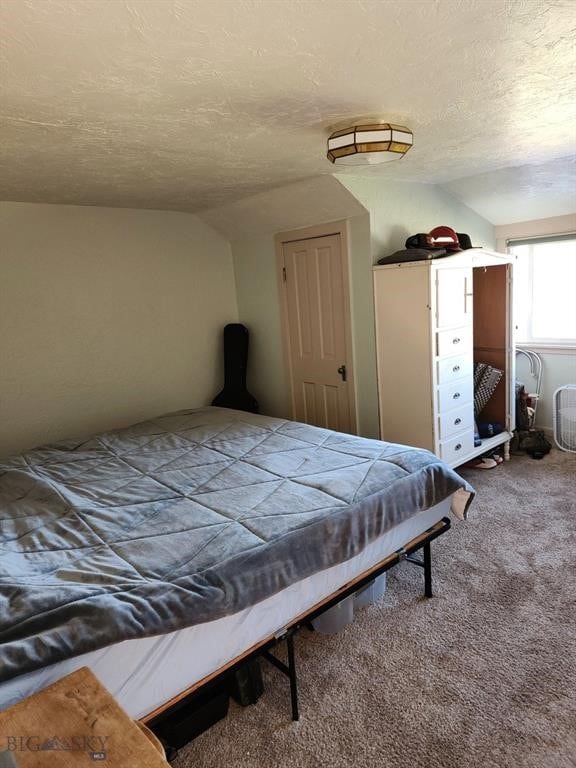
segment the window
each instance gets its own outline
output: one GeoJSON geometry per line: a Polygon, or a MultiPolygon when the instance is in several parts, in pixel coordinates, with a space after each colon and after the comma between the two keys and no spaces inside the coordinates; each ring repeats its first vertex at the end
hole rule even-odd
{"type": "Polygon", "coordinates": [[[516,328],[516,342],[535,345],[552,346],[576,346],[576,235],[509,241],[509,252],[514,255],[514,316],[516,328]]]}

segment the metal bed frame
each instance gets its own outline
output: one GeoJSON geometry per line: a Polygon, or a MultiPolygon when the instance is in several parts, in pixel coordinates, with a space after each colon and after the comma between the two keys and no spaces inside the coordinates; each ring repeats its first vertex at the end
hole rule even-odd
{"type": "Polygon", "coordinates": [[[221,669],[203,679],[163,707],[142,718],[142,722],[153,729],[156,722],[199,694],[219,685],[250,661],[261,658],[271,664],[289,679],[292,721],[299,720],[298,684],[294,638],[303,627],[310,627],[310,623],[318,616],[336,605],[341,601],[368,585],[376,578],[400,563],[404,561],[424,569],[424,593],[427,598],[432,597],[432,575],[431,542],[448,531],[452,525],[448,517],[443,518],[381,561],[348,583],[306,612],[295,618],[288,625],[271,637],[264,640],[221,669]],[[282,662],[270,651],[282,642],[286,643],[287,663],[282,662]],[[421,549],[423,553],[422,558],[413,556],[421,549]]]}
{"type": "Polygon", "coordinates": [[[294,637],[303,626],[309,626],[314,619],[340,602],[369,584],[376,578],[400,563],[405,561],[422,568],[424,572],[424,593],[427,598],[433,597],[432,580],[431,541],[443,534],[451,527],[450,519],[445,517],[424,532],[426,536],[424,541],[418,541],[420,536],[395,552],[380,563],[343,588],[319,607],[313,609],[302,618],[292,624],[269,645],[260,650],[258,654],[289,678],[292,716],[293,721],[299,720],[299,712],[297,678],[295,659],[294,637]],[[286,641],[288,665],[284,663],[271,653],[269,647],[286,641]],[[420,548],[423,552],[422,559],[413,556],[420,548]]]}

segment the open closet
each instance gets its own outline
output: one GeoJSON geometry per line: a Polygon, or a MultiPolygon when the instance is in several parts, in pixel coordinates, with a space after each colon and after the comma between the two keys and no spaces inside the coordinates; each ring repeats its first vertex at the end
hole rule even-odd
{"type": "Polygon", "coordinates": [[[433,260],[374,266],[374,282],[380,435],[383,440],[427,448],[455,467],[503,444],[506,458],[514,424],[515,382],[512,313],[512,259],[505,255],[481,249],[470,250],[433,260]],[[475,421],[484,435],[480,443],[475,438],[475,421]]]}

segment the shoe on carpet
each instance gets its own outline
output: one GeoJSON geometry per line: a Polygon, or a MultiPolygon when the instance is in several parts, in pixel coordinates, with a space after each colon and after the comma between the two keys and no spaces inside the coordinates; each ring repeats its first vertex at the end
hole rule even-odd
{"type": "Polygon", "coordinates": [[[472,460],[463,465],[467,468],[480,469],[484,470],[487,469],[492,469],[498,466],[499,462],[491,457],[481,457],[472,460]]]}

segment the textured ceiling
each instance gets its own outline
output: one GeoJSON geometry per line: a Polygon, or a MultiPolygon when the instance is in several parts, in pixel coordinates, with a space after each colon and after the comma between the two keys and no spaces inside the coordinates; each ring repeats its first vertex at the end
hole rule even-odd
{"type": "Polygon", "coordinates": [[[222,204],[300,179],[331,173],[333,169],[324,156],[327,130],[345,119],[376,114],[408,124],[415,132],[415,146],[404,160],[365,171],[385,177],[440,183],[505,167],[553,161],[575,152],[576,98],[574,76],[576,5],[572,0],[107,0],[5,0],[0,5],[1,45],[0,144],[0,199],[193,210],[222,204]]]}
{"type": "Polygon", "coordinates": [[[489,221],[496,225],[564,215],[576,212],[576,157],[568,157],[537,165],[526,165],[498,170],[450,182],[444,185],[445,190],[461,200],[489,221]]]}
{"type": "Polygon", "coordinates": [[[254,235],[271,235],[278,232],[287,231],[368,214],[367,210],[351,192],[339,182],[335,175],[324,175],[285,185],[272,191],[262,192],[203,211],[200,215],[203,220],[231,241],[254,235]]]}

